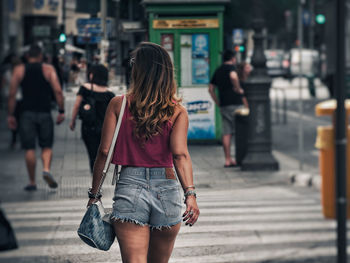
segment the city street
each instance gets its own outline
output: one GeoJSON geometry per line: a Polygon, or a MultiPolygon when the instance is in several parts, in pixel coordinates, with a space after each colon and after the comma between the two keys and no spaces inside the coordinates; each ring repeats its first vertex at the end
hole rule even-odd
{"type": "MultiPolygon", "coordinates": [[[[299,80],[296,78],[289,82],[287,80],[280,78],[275,78],[272,83],[272,88],[270,92],[271,106],[271,117],[273,125],[272,127],[273,149],[280,153],[284,153],[291,158],[288,165],[287,170],[299,170],[299,163],[294,163],[293,160],[299,160],[298,140],[299,124],[300,117],[299,114],[299,80]],[[280,90],[284,90],[286,92],[287,104],[286,119],[287,117],[287,125],[283,124],[283,116],[282,99],[280,90]],[[276,103],[275,99],[277,95],[279,99],[278,109],[279,115],[279,121],[278,121],[276,103]]],[[[317,132],[317,126],[326,126],[331,125],[331,117],[315,117],[315,105],[320,102],[329,99],[329,94],[327,88],[320,83],[318,79],[315,80],[316,86],[316,98],[310,98],[309,91],[307,87],[306,79],[303,79],[302,84],[303,114],[303,121],[304,145],[302,158],[307,172],[318,173],[318,151],[315,147],[315,143],[317,132]]]]}
{"type": "MultiPolygon", "coordinates": [[[[115,162],[127,166],[168,167],[172,165],[171,155],[180,156],[177,167],[188,167],[190,158],[182,151],[187,136],[193,169],[193,187],[191,173],[179,174],[184,186],[182,213],[188,208],[188,223],[192,224],[198,217],[196,202],[185,198],[196,195],[200,215],[193,227],[182,223],[169,263],[347,263],[350,250],[350,238],[347,215],[350,184],[347,179],[348,139],[347,132],[350,91],[350,0],[299,0],[295,1],[221,0],[7,0],[0,3],[0,209],[13,227],[19,248],[0,252],[0,263],[39,263],[122,262],[117,238],[108,251],[94,249],[80,240],[77,231],[86,211],[89,198],[99,198],[96,177],[92,189],[92,172],[107,107],[114,95],[126,94],[129,89],[131,110],[126,112],[118,143],[122,159],[115,162]],[[176,109],[179,96],[188,113],[188,132],[183,112],[176,109]],[[329,216],[332,204],[336,205],[337,219],[324,219],[323,211],[329,216]],[[233,121],[237,135],[231,142],[231,160],[228,151],[233,121]],[[176,150],[169,151],[167,144],[170,138],[176,138],[176,150]],[[22,150],[19,136],[14,140],[15,129],[21,130],[22,150]],[[176,124],[174,130],[163,120],[167,118],[176,124]],[[53,137],[50,110],[55,123],[53,137]],[[50,150],[54,138],[53,157],[50,150]]],[[[112,208],[114,194],[118,210],[125,208],[118,200],[134,206],[143,198],[140,190],[135,197],[112,184],[114,165],[111,166],[102,189],[104,208],[112,208]]],[[[173,245],[171,238],[163,233],[151,241],[146,261],[154,261],[153,248],[156,243],[158,262],[167,256],[158,244],[173,245]]],[[[123,261],[135,261],[134,256],[143,257],[136,245],[143,242],[126,239],[124,246],[131,250],[123,254],[123,261]]],[[[7,221],[3,219],[0,225],[0,250],[6,249],[13,239],[5,237],[11,230],[7,221]]],[[[180,207],[170,195],[165,202],[162,188],[157,197],[168,217],[168,201],[180,207]]],[[[150,201],[148,213],[155,218],[156,202],[150,201]]]]}
{"type": "MultiPolygon", "coordinates": [[[[297,100],[288,99],[287,124],[273,124],[272,134],[273,142],[273,153],[278,160],[281,168],[279,172],[242,172],[236,168],[223,168],[223,154],[221,145],[193,145],[189,147],[193,163],[195,183],[198,191],[198,202],[201,212],[198,223],[191,227],[183,225],[178,236],[170,262],[221,263],[235,262],[294,263],[335,263],[336,247],[335,221],[323,219],[321,210],[319,190],[315,187],[303,187],[291,184],[289,178],[290,173],[298,170],[297,132],[298,128],[297,100]]],[[[15,229],[20,249],[0,253],[0,262],[8,263],[15,262],[121,262],[118,244],[116,242],[108,252],[99,251],[85,245],[77,236],[76,231],[84,213],[87,201],[87,189],[91,183],[86,151],[80,137],[79,126],[74,133],[69,130],[68,124],[75,92],[65,93],[67,120],[61,125],[56,127],[53,165],[52,171],[60,186],[57,190],[50,190],[40,176],[41,172],[40,161],[37,166],[38,192],[26,193],[22,189],[28,181],[22,151],[18,149],[8,150],[10,133],[5,127],[5,112],[1,111],[0,146],[1,159],[0,192],[1,205],[15,229]]],[[[305,98],[305,113],[303,124],[305,133],[304,166],[305,172],[318,174],[317,152],[314,146],[317,125],[330,125],[330,120],[326,118],[317,118],[313,116],[315,102],[326,97],[314,99],[305,98]]],[[[105,207],[110,207],[113,190],[110,175],[105,183],[103,200],[105,207]]],[[[289,98],[294,90],[289,90],[287,94],[289,98]]]]}

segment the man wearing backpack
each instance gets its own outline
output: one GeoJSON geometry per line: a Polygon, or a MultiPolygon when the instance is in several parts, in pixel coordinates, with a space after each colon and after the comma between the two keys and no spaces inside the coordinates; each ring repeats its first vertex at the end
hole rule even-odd
{"type": "Polygon", "coordinates": [[[29,178],[29,184],[23,189],[27,191],[33,191],[37,190],[35,176],[36,158],[35,149],[37,138],[42,151],[41,156],[43,164],[43,170],[42,174],[44,179],[48,184],[50,188],[57,188],[57,183],[52,176],[50,171],[52,156],[52,149],[54,138],[54,129],[53,120],[51,114],[51,98],[52,90],[55,95],[59,110],[56,122],[58,125],[65,119],[64,110],[64,99],[57,75],[53,66],[42,62],[42,49],[37,45],[32,45],[28,53],[28,63],[19,65],[14,69],[10,85],[10,89],[8,103],[8,125],[12,130],[18,125],[14,116],[14,112],[16,101],[15,99],[18,87],[21,86],[23,98],[22,112],[20,118],[19,126],[22,148],[25,149],[25,157],[29,178]]]}

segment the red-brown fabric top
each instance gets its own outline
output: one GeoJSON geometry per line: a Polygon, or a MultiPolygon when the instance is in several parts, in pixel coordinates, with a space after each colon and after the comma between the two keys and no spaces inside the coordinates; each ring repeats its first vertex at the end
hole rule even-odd
{"type": "Polygon", "coordinates": [[[162,133],[153,137],[144,143],[133,134],[134,129],[136,124],[129,109],[129,103],[127,102],[120,129],[113,154],[112,163],[123,166],[144,167],[173,167],[173,161],[172,154],[170,150],[170,136],[172,129],[172,123],[169,121],[164,125],[162,133]]]}

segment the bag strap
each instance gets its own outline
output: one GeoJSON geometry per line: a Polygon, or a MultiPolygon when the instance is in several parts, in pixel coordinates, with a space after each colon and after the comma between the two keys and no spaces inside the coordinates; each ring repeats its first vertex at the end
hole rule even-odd
{"type": "Polygon", "coordinates": [[[107,157],[102,174],[102,177],[99,186],[97,190],[97,193],[99,193],[101,189],[103,183],[108,171],[110,164],[116,141],[118,136],[122,121],[126,105],[126,94],[125,96],[124,94],[120,112],[118,118],[117,124],[115,129],[114,134],[108,153],[107,157]]]}

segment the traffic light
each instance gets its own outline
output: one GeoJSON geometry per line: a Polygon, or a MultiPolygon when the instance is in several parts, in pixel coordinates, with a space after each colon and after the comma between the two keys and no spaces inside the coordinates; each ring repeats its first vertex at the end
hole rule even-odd
{"type": "Polygon", "coordinates": [[[245,50],[245,46],[243,45],[238,45],[234,47],[234,50],[237,52],[241,52],[242,54],[245,50]]]}
{"type": "Polygon", "coordinates": [[[325,15],[321,13],[320,13],[316,15],[315,19],[316,23],[314,31],[314,41],[315,47],[320,48],[325,42],[325,35],[326,19],[325,15]]]}
{"type": "Polygon", "coordinates": [[[64,43],[66,42],[67,38],[65,32],[65,25],[61,24],[63,25],[60,25],[59,30],[59,34],[58,39],[59,43],[65,44],[64,43]]]}
{"type": "Polygon", "coordinates": [[[321,14],[317,14],[315,19],[317,24],[324,24],[326,22],[326,18],[325,15],[321,14]]]}
{"type": "Polygon", "coordinates": [[[61,43],[65,43],[67,39],[66,34],[64,33],[60,33],[59,38],[59,42],[61,43]]]}

